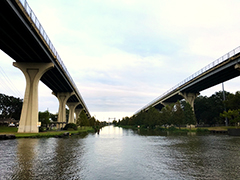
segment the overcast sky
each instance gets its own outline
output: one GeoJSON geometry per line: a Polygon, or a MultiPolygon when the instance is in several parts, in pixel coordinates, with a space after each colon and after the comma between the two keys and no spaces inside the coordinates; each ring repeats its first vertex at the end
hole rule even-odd
{"type": "MultiPolygon", "coordinates": [[[[240,0],[203,0],[199,1],[191,0],[75,0],[68,1],[63,0],[27,0],[38,18],[59,54],[80,92],[92,116],[96,116],[97,119],[108,121],[108,117],[120,119],[126,116],[132,116],[136,111],[186,78],[212,62],[240,45],[240,0]]],[[[20,70],[12,66],[13,60],[0,50],[0,93],[23,98],[25,89],[25,78],[20,70]]],[[[48,110],[53,113],[58,112],[58,100],[51,94],[51,90],[42,83],[39,83],[39,111],[48,110]]],[[[240,79],[238,77],[225,83],[225,90],[234,93],[240,89],[240,79]]],[[[208,96],[223,89],[220,84],[214,87],[199,93],[208,96]]]]}

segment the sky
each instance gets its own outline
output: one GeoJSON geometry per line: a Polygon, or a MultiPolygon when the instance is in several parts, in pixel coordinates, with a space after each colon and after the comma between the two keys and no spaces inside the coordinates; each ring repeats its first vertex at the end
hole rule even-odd
{"type": "MultiPolygon", "coordinates": [[[[109,121],[121,119],[126,116],[131,116],[144,106],[182,81],[199,70],[240,45],[240,10],[240,0],[203,0],[199,1],[191,0],[85,0],[27,0],[28,3],[36,15],[54,46],[79,90],[91,115],[102,121],[109,121]]],[[[25,78],[21,71],[11,64],[15,61],[0,50],[0,93],[23,98],[25,89],[25,78]]],[[[58,112],[58,101],[49,88],[39,82],[39,111],[49,110],[52,114],[58,112]]],[[[224,87],[226,91],[234,93],[240,89],[240,76],[224,83],[224,87]]],[[[222,83],[199,93],[204,96],[208,96],[222,90],[222,83]]]]}

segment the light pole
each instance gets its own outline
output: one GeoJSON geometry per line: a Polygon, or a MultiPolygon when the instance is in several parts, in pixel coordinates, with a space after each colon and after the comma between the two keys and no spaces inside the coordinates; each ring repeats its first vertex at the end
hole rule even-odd
{"type": "MultiPolygon", "coordinates": [[[[224,109],[224,111],[226,111],[225,100],[226,100],[224,88],[224,83],[222,83],[223,99],[224,109]]],[[[228,126],[228,120],[226,116],[225,119],[225,125],[228,126]]]]}

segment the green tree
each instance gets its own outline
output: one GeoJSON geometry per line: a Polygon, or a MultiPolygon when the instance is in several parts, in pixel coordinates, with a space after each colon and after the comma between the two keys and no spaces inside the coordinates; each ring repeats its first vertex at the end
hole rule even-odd
{"type": "Polygon", "coordinates": [[[145,124],[144,122],[145,126],[146,126],[152,129],[156,128],[155,127],[158,123],[159,116],[160,114],[158,110],[156,108],[152,107],[147,111],[145,118],[145,124]]]}
{"type": "Polygon", "coordinates": [[[229,109],[240,109],[240,102],[239,104],[240,100],[240,91],[238,91],[234,94],[230,93],[228,93],[226,100],[226,107],[227,111],[229,109]]]}
{"type": "Polygon", "coordinates": [[[89,120],[89,124],[91,127],[95,127],[96,125],[96,121],[95,117],[91,117],[89,120]]]}
{"type": "Polygon", "coordinates": [[[195,109],[194,107],[195,111],[195,114],[197,121],[198,124],[208,124],[208,114],[210,106],[209,104],[208,97],[206,96],[199,96],[195,99],[194,103],[195,109]]]}
{"type": "Polygon", "coordinates": [[[13,97],[14,96],[9,96],[2,94],[0,94],[0,118],[13,118],[19,120],[20,118],[21,112],[23,101],[22,99],[13,97]]]}
{"type": "Polygon", "coordinates": [[[175,105],[173,107],[174,110],[172,116],[172,122],[173,124],[178,126],[180,130],[181,125],[183,125],[184,123],[184,112],[181,106],[181,105],[180,101],[177,101],[175,105]]]}
{"type": "MultiPolygon", "coordinates": [[[[200,96],[195,99],[195,113],[197,120],[198,124],[206,124],[213,125],[219,123],[224,124],[224,121],[219,116],[220,113],[223,112],[224,108],[223,95],[222,91],[218,91],[220,92],[217,92],[208,98],[209,97],[204,96],[200,96]]],[[[226,96],[227,98],[229,94],[229,93],[225,92],[226,96]]]]}
{"type": "Polygon", "coordinates": [[[101,124],[99,120],[96,120],[96,127],[100,127],[100,123],[101,124]]]}
{"type": "Polygon", "coordinates": [[[131,118],[127,117],[128,121],[128,123],[127,124],[131,126],[134,126],[135,125],[134,118],[131,118]]]}
{"type": "Polygon", "coordinates": [[[77,123],[75,123],[79,126],[89,126],[89,121],[86,115],[85,111],[81,111],[81,112],[77,120],[77,123]]]}
{"type": "Polygon", "coordinates": [[[57,121],[58,114],[57,113],[55,114],[50,113],[50,117],[52,121],[57,121]]]}
{"type": "Polygon", "coordinates": [[[47,126],[49,125],[50,121],[49,118],[50,120],[50,114],[48,110],[47,110],[43,112],[39,112],[39,121],[41,122],[42,126],[48,127],[47,126]]]}
{"type": "Polygon", "coordinates": [[[167,105],[161,109],[161,113],[162,113],[160,116],[162,120],[162,122],[165,127],[165,129],[167,125],[171,125],[173,122],[173,106],[175,105],[171,104],[169,105],[167,105]]]}
{"type": "MultiPolygon", "coordinates": [[[[210,124],[224,124],[224,121],[219,116],[220,113],[224,111],[224,105],[223,96],[223,92],[221,91],[217,92],[216,93],[209,97],[210,104],[212,119],[210,119],[208,120],[212,123],[210,124]]],[[[225,92],[227,98],[228,95],[228,94],[229,93],[225,92]]]]}
{"type": "Polygon", "coordinates": [[[165,126],[166,129],[166,124],[164,120],[165,120],[164,117],[162,110],[161,112],[160,110],[157,122],[157,125],[161,126],[165,126]]]}
{"type": "Polygon", "coordinates": [[[134,119],[135,125],[144,125],[145,120],[146,112],[142,110],[143,111],[139,112],[140,113],[136,116],[134,116],[134,119]]]}
{"type": "Polygon", "coordinates": [[[230,108],[227,112],[225,111],[222,113],[220,113],[220,117],[224,117],[223,118],[227,117],[230,123],[230,124],[234,124],[237,128],[237,125],[240,121],[240,109],[234,110],[230,110],[230,108]]]}
{"type": "MultiPolygon", "coordinates": [[[[192,125],[196,124],[196,119],[194,113],[194,112],[191,106],[188,102],[184,101],[181,103],[183,104],[184,114],[184,120],[185,124],[189,125],[194,124],[192,125]]],[[[190,127],[191,129],[191,126],[190,127]]]]}
{"type": "Polygon", "coordinates": [[[112,123],[115,125],[117,125],[117,121],[115,120],[114,119],[112,123]]]}

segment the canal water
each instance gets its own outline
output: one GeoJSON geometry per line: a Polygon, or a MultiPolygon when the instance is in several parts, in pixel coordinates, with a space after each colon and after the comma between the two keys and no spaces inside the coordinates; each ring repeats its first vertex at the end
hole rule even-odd
{"type": "Polygon", "coordinates": [[[159,135],[148,132],[142,132],[111,126],[106,126],[101,130],[99,134],[89,134],[84,137],[56,138],[30,138],[0,141],[0,180],[10,179],[25,180],[37,179],[42,180],[65,180],[72,179],[95,180],[139,180],[180,179],[201,179],[205,180],[210,179],[240,179],[240,137],[233,137],[226,135],[212,135],[180,134],[176,135],[170,134],[163,134],[159,135]]]}

